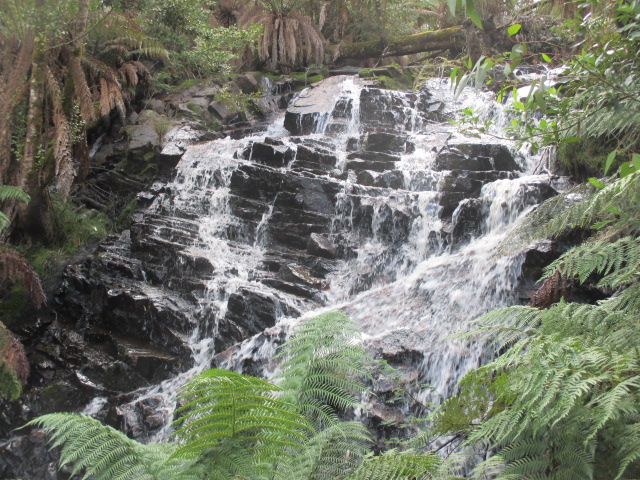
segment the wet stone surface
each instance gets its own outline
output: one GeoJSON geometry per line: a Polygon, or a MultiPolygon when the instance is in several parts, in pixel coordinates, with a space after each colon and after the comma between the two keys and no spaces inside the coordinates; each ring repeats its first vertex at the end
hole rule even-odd
{"type": "MultiPolygon", "coordinates": [[[[164,426],[165,414],[175,406],[175,392],[149,389],[198,364],[201,369],[213,363],[258,374],[273,366],[259,356],[270,342],[281,343],[286,334],[277,328],[279,320],[331,305],[345,309],[373,339],[368,345],[373,353],[402,369],[418,383],[432,381],[425,376],[429,366],[448,368],[433,345],[435,335],[427,325],[443,311],[458,312],[458,295],[479,295],[462,282],[473,268],[473,263],[461,263],[448,273],[434,260],[437,255],[476,258],[467,250],[471,242],[492,230],[494,217],[510,217],[509,206],[500,207],[501,183],[518,179],[521,168],[506,146],[494,144],[441,143],[426,149],[417,133],[442,120],[442,102],[425,89],[411,95],[369,87],[352,78],[336,77],[304,92],[284,113],[284,126],[289,131],[239,132],[229,137],[186,147],[171,179],[154,184],[141,198],[142,207],[130,228],[105,240],[85,261],[68,266],[55,301],[59,322],[49,322],[29,343],[33,388],[48,406],[29,396],[8,408],[0,423],[2,434],[49,408],[80,411],[95,397],[104,397],[104,403],[93,413],[134,438],[149,439],[164,426]],[[447,278],[446,307],[437,306],[437,295],[422,285],[401,286],[400,279],[422,264],[433,282],[447,278]],[[382,318],[388,322],[382,334],[382,318]]],[[[26,478],[62,478],[16,466],[16,456],[42,452],[38,438],[22,437],[10,444],[0,444],[0,472],[22,472],[26,478]]],[[[403,420],[396,406],[384,404],[394,388],[380,378],[375,388],[383,400],[372,403],[368,424],[382,432],[391,419],[403,420]]],[[[517,209],[524,210],[556,193],[544,181],[522,181],[512,193],[517,209]]],[[[530,253],[524,271],[535,274],[546,252],[530,253]]],[[[452,389],[469,361],[454,368],[450,378],[442,379],[443,389],[452,389]]],[[[236,87],[251,91],[252,78],[243,78],[236,87]]],[[[273,87],[287,92],[285,84],[273,87]]]]}

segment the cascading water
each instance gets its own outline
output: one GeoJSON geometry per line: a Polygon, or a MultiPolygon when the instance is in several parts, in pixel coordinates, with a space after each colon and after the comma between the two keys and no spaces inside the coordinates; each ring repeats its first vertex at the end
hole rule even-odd
{"type": "MultiPolygon", "coordinates": [[[[145,293],[171,302],[176,325],[165,326],[162,335],[183,339],[191,353],[190,368],[177,376],[138,392],[117,409],[126,420],[126,410],[141,411],[148,430],[129,432],[143,439],[163,438],[179,386],[214,361],[215,365],[268,376],[275,367],[269,360],[298,319],[325,310],[342,309],[359,324],[369,350],[395,365],[419,370],[419,383],[432,386],[415,393],[422,403],[439,402],[452,394],[461,376],[493,355],[484,345],[442,338],[465,327],[467,321],[491,309],[519,302],[523,255],[498,257],[496,247],[526,210],[554,193],[547,176],[527,176],[530,162],[520,155],[515,161],[506,143],[487,139],[471,140],[455,132],[445,118],[463,105],[480,103],[477,97],[465,93],[459,105],[452,105],[448,83],[433,81],[414,95],[378,90],[353,77],[334,77],[302,93],[284,115],[262,134],[237,140],[227,138],[189,147],[179,164],[174,181],[162,188],[142,218],[131,230],[132,251],[143,262],[145,293]]],[[[488,115],[499,110],[495,101],[483,100],[488,115]]],[[[99,399],[87,408],[92,413],[103,407],[99,399]]]]}

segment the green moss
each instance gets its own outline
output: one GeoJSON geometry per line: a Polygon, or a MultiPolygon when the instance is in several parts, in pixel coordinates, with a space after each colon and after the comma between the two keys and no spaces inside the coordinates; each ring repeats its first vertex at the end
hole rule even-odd
{"type": "Polygon", "coordinates": [[[72,389],[67,385],[59,383],[57,384],[52,384],[42,389],[39,395],[38,400],[42,408],[42,413],[47,413],[63,411],[68,411],[72,408],[77,392],[72,389]]]}
{"type": "Polygon", "coordinates": [[[22,394],[22,386],[16,374],[4,364],[0,363],[0,399],[4,399],[10,401],[16,400],[22,394]]]}
{"type": "Polygon", "coordinates": [[[0,322],[5,324],[6,326],[11,327],[16,323],[18,317],[27,303],[27,293],[22,283],[17,283],[10,288],[0,303],[0,322]]]}
{"type": "Polygon", "coordinates": [[[219,131],[223,128],[222,124],[217,121],[213,120],[202,120],[199,125],[205,130],[208,131],[219,131]]]}
{"type": "Polygon", "coordinates": [[[55,264],[60,262],[65,258],[76,254],[80,248],[105,237],[112,228],[112,222],[105,214],[79,206],[72,202],[62,202],[59,198],[53,197],[53,204],[54,217],[56,236],[50,244],[35,243],[26,248],[20,249],[39,276],[44,277],[50,274],[55,264]]]}
{"type": "Polygon", "coordinates": [[[404,91],[412,89],[410,84],[404,81],[386,76],[380,76],[376,78],[377,84],[380,88],[392,90],[404,91]]]}
{"type": "Polygon", "coordinates": [[[174,90],[180,90],[189,88],[197,85],[203,82],[203,79],[199,79],[195,78],[197,79],[187,79],[182,82],[178,85],[176,86],[174,90]]]}
{"type": "Polygon", "coordinates": [[[131,225],[132,221],[132,217],[133,213],[137,210],[138,205],[137,198],[134,198],[124,207],[118,216],[116,220],[116,226],[118,230],[127,228],[131,225]]]}
{"type": "Polygon", "coordinates": [[[203,109],[198,105],[192,102],[188,102],[187,104],[187,108],[193,112],[197,114],[201,114],[203,111],[203,109]]]}
{"type": "Polygon", "coordinates": [[[313,69],[314,70],[299,72],[294,72],[290,74],[290,77],[295,80],[304,81],[306,86],[311,85],[309,84],[315,83],[324,79],[324,75],[320,71],[313,69]]]}

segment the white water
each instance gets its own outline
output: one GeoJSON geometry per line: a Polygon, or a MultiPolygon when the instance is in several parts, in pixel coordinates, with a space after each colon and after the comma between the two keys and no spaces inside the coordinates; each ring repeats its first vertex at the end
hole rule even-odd
{"type": "MultiPolygon", "coordinates": [[[[353,249],[350,258],[339,262],[329,277],[330,288],[322,293],[321,304],[286,295],[261,283],[261,265],[268,247],[268,229],[273,217],[273,201],[262,215],[255,232],[248,232],[231,212],[229,201],[231,173],[240,165],[252,163],[233,156],[251,141],[261,141],[267,136],[279,139],[292,149],[296,148],[283,127],[282,118],[276,119],[265,134],[240,140],[225,139],[189,147],[177,168],[177,176],[169,187],[173,195],[160,195],[147,213],[165,218],[158,236],[165,235],[172,222],[191,222],[195,232],[192,245],[184,248],[186,255],[205,258],[213,267],[213,273],[206,279],[206,290],[198,296],[199,311],[189,312],[198,325],[189,339],[195,365],[189,370],[139,394],[134,403],[151,397],[163,399],[157,408],[170,420],[180,386],[210,365],[214,352],[214,340],[219,320],[225,316],[229,297],[244,288],[274,297],[309,316],[328,310],[341,308],[357,322],[369,347],[391,357],[404,351],[419,352],[424,359],[418,363],[422,382],[432,386],[416,393],[423,403],[439,402],[453,393],[461,376],[493,355],[484,345],[448,339],[449,335],[465,328],[468,321],[495,308],[518,303],[517,288],[523,256],[497,257],[496,247],[522,215],[532,208],[524,194],[531,183],[548,181],[547,176],[528,177],[536,162],[521,154],[517,157],[525,173],[514,180],[500,180],[484,185],[480,197],[485,214],[482,235],[452,252],[446,227],[439,215],[437,188],[447,173],[430,169],[437,153],[447,143],[475,142],[457,133],[449,123],[428,121],[399,93],[391,93],[404,106],[396,121],[409,126],[408,139],[415,144],[415,152],[403,154],[396,167],[403,174],[404,184],[400,189],[370,189],[357,184],[354,172],[347,172],[331,223],[330,236],[353,249]],[[389,206],[396,212],[405,212],[410,222],[407,240],[399,244],[387,238],[389,206]],[[372,209],[369,237],[359,228],[355,198],[372,209]],[[231,237],[229,231],[240,232],[231,237]]],[[[308,137],[333,143],[339,169],[346,170],[347,140],[364,132],[359,120],[361,85],[347,77],[334,101],[351,100],[351,114],[341,134],[324,135],[335,121],[327,114],[318,124],[317,133],[308,137]]],[[[266,376],[276,367],[269,362],[278,347],[268,338],[278,338],[277,332],[290,332],[300,320],[282,315],[270,335],[259,335],[242,343],[222,364],[238,370],[247,358],[262,365],[266,376]]],[[[505,116],[500,106],[487,96],[466,92],[455,105],[447,81],[431,81],[427,86],[449,111],[475,104],[486,118],[494,118],[491,134],[501,136],[505,116]]],[[[150,439],[165,439],[169,427],[165,426],[150,439]]],[[[92,413],[102,406],[99,399],[85,410],[92,413]]],[[[296,160],[279,170],[289,172],[296,160]]]]}

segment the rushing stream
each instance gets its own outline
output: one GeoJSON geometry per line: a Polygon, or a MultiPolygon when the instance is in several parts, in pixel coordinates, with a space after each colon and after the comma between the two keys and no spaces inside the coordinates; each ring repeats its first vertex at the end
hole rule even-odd
{"type": "MultiPolygon", "coordinates": [[[[327,310],[342,309],[356,321],[371,352],[392,364],[415,372],[416,384],[430,384],[414,393],[421,403],[438,403],[452,394],[461,376],[493,355],[484,345],[447,338],[482,313],[521,301],[525,255],[497,256],[496,247],[523,214],[554,192],[550,177],[530,175],[538,160],[513,151],[510,144],[495,140],[506,114],[488,95],[468,91],[457,104],[453,99],[447,82],[434,80],[414,95],[371,88],[356,77],[333,77],[305,91],[263,133],[237,140],[227,138],[189,147],[177,167],[174,181],[158,188],[154,200],[125,238],[141,272],[133,289],[159,312],[171,312],[159,327],[145,327],[161,346],[186,359],[187,370],[135,393],[117,408],[124,430],[141,439],[157,440],[165,437],[179,387],[198,372],[213,365],[269,376],[276,367],[270,361],[278,345],[301,318],[327,310]],[[475,140],[457,133],[447,119],[464,106],[474,106],[483,117],[493,119],[492,136],[475,140]]],[[[107,397],[99,397],[88,404],[86,412],[94,414],[105,408],[107,397]]],[[[377,406],[368,414],[385,419],[377,406]]]]}
{"type": "Polygon", "coordinates": [[[225,138],[186,146],[175,143],[159,156],[178,162],[171,180],[157,183],[137,196],[140,207],[130,228],[103,241],[91,256],[66,268],[55,308],[56,320],[42,326],[44,333],[30,345],[37,395],[25,396],[0,415],[5,438],[0,441],[0,477],[57,480],[56,453],[48,453],[41,433],[12,430],[39,414],[65,410],[81,410],[143,442],[167,440],[179,389],[198,372],[214,366],[272,378],[279,367],[273,359],[278,347],[301,321],[321,312],[340,309],[352,317],[362,331],[365,348],[397,370],[392,375],[383,370],[373,376],[372,395],[364,399],[365,409],[354,413],[373,430],[377,442],[411,433],[398,427],[454,394],[461,375],[492,358],[494,352],[483,343],[458,340],[450,335],[468,328],[468,321],[496,308],[525,302],[542,269],[554,256],[553,246],[542,242],[518,249],[511,255],[498,254],[498,246],[526,213],[564,187],[560,178],[534,174],[545,169],[546,156],[532,156],[503,139],[509,113],[488,94],[467,89],[455,100],[448,81],[433,79],[413,94],[381,90],[354,76],[331,77],[297,94],[286,108],[258,133],[257,126],[225,138]],[[464,108],[472,108],[482,124],[492,121],[487,133],[476,137],[462,134],[448,121],[464,108]]]}

